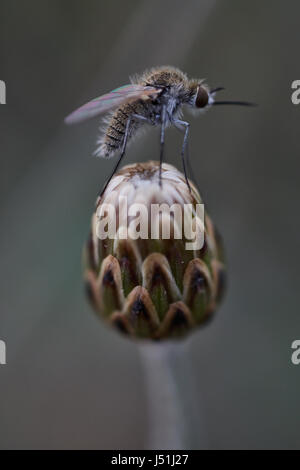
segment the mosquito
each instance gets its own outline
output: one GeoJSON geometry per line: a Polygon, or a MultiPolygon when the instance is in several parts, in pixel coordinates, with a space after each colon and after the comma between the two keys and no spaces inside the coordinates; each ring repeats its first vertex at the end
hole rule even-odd
{"type": "Polygon", "coordinates": [[[160,160],[159,185],[162,186],[162,166],[164,155],[165,131],[167,127],[173,125],[184,133],[181,156],[184,173],[189,190],[191,190],[187,176],[186,159],[188,161],[187,152],[190,124],[182,119],[184,106],[197,110],[205,110],[214,105],[229,105],[252,106],[252,103],[241,101],[215,101],[215,94],[225,88],[221,87],[210,89],[203,80],[195,79],[188,79],[185,73],[174,67],[166,66],[153,68],[131,79],[131,84],[120,87],[87,103],[69,115],[64,121],[68,124],[78,123],[108,112],[104,130],[97,142],[96,155],[105,158],[113,157],[117,153],[121,153],[111,175],[105,184],[100,195],[102,196],[115,173],[118,169],[125,154],[128,142],[132,140],[145,125],[160,126],[160,160]]]}

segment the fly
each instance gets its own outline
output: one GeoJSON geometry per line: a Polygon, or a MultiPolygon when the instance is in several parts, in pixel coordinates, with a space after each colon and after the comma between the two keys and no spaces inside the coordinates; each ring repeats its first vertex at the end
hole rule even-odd
{"type": "Polygon", "coordinates": [[[181,155],[186,182],[190,191],[190,186],[187,176],[186,157],[190,123],[182,119],[182,107],[186,106],[196,110],[204,110],[214,105],[232,105],[251,106],[252,103],[241,101],[215,101],[215,94],[224,89],[220,87],[210,90],[203,80],[195,79],[190,79],[178,69],[170,66],[164,66],[151,69],[132,79],[131,84],[120,87],[87,103],[69,115],[64,121],[68,124],[78,123],[108,112],[108,118],[104,129],[97,142],[97,148],[95,154],[100,157],[109,158],[120,152],[119,158],[110,177],[107,181],[101,193],[102,196],[113,176],[117,170],[125,154],[128,142],[147,124],[160,127],[160,161],[159,184],[162,185],[161,175],[164,154],[165,132],[166,127],[173,125],[184,133],[181,155]]]}

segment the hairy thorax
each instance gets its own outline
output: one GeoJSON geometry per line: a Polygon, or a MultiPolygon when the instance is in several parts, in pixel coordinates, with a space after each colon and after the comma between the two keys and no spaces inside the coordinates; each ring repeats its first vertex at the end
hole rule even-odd
{"type": "Polygon", "coordinates": [[[171,124],[172,119],[180,113],[181,104],[188,101],[190,97],[188,93],[188,80],[185,74],[175,68],[170,67],[166,68],[155,68],[143,74],[142,76],[133,78],[131,82],[146,86],[150,85],[155,87],[162,88],[162,93],[157,99],[153,101],[149,98],[144,100],[141,99],[121,106],[112,114],[107,122],[103,135],[98,142],[98,147],[97,154],[100,156],[111,157],[122,148],[128,119],[131,118],[128,133],[128,141],[146,124],[157,125],[161,123],[161,114],[162,106],[165,105],[167,113],[167,125],[171,124]],[[136,115],[144,117],[145,121],[137,119],[136,115]]]}

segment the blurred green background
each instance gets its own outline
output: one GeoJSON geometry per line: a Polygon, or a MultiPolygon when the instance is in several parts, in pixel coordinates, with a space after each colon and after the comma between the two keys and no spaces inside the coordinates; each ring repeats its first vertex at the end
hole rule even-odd
{"type": "MultiPolygon", "coordinates": [[[[195,333],[190,339],[188,359],[194,368],[196,393],[205,439],[196,427],[194,448],[300,448],[299,413],[300,368],[291,364],[291,342],[300,338],[299,303],[299,199],[300,141],[299,136],[300,108],[291,104],[291,81],[300,78],[299,45],[299,25],[300,3],[296,1],[180,0],[153,1],[47,0],[0,0],[0,77],[7,85],[7,105],[0,105],[1,283],[0,339],[7,342],[7,366],[0,366],[0,448],[144,448],[147,425],[146,400],[142,366],[136,345],[122,338],[102,325],[92,313],[84,298],[81,275],[81,249],[87,234],[96,195],[116,161],[101,161],[92,156],[99,125],[97,119],[75,128],[63,126],[63,117],[85,101],[128,82],[128,76],[151,66],[169,64],[182,68],[189,76],[205,78],[211,86],[226,86],[222,99],[246,99],[260,103],[257,109],[228,107],[216,108],[199,118],[187,117],[191,124],[191,158],[207,208],[223,236],[228,258],[229,284],[226,299],[211,324],[195,333]]],[[[158,158],[158,130],[154,129],[130,148],[125,162],[132,162],[158,158]]],[[[180,135],[171,129],[167,132],[166,159],[180,168],[180,135]]]]}

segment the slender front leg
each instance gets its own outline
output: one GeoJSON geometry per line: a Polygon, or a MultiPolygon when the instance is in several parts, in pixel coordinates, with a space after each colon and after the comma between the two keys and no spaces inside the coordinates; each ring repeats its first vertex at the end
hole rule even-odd
{"type": "Polygon", "coordinates": [[[145,122],[147,122],[149,124],[154,125],[153,121],[150,119],[145,117],[145,116],[137,114],[133,114],[132,117],[133,118],[140,121],[145,122]]]}
{"type": "Polygon", "coordinates": [[[161,118],[161,129],[160,150],[160,161],[159,180],[159,184],[161,188],[162,186],[162,165],[163,161],[164,145],[165,132],[166,122],[166,108],[167,107],[163,106],[161,116],[157,115],[155,117],[155,123],[148,118],[145,117],[141,115],[135,114],[132,115],[133,118],[153,125],[159,121],[159,118],[161,118]]]}
{"type": "MultiPolygon", "coordinates": [[[[190,178],[193,178],[194,183],[196,183],[196,185],[199,189],[199,183],[196,177],[196,174],[191,163],[190,158],[189,145],[189,141],[187,141],[186,148],[186,164],[188,173],[190,178]]],[[[175,127],[178,131],[182,132],[182,129],[175,125],[175,127]]]]}
{"type": "Polygon", "coordinates": [[[182,130],[180,126],[184,126],[185,128],[185,132],[184,139],[182,147],[181,155],[186,182],[190,192],[191,192],[191,189],[187,175],[186,167],[185,154],[188,142],[189,130],[190,124],[187,122],[180,120],[177,119],[173,121],[175,125],[178,129],[182,130]]]}
{"type": "Polygon", "coordinates": [[[129,129],[132,118],[130,116],[127,121],[125,131],[123,143],[121,153],[119,159],[116,164],[112,173],[107,181],[104,186],[100,194],[100,197],[102,197],[110,182],[112,178],[118,169],[121,162],[124,156],[126,151],[126,147],[128,139],[129,133],[129,129]]]}
{"type": "Polygon", "coordinates": [[[164,151],[165,130],[166,124],[166,106],[164,105],[162,106],[161,121],[161,130],[160,149],[160,160],[159,179],[159,184],[161,188],[162,186],[162,167],[164,151]]]}

